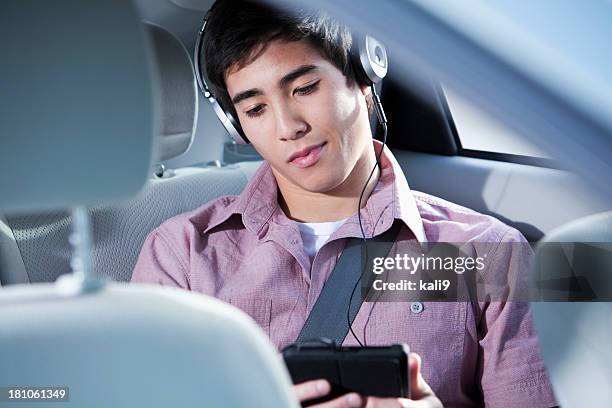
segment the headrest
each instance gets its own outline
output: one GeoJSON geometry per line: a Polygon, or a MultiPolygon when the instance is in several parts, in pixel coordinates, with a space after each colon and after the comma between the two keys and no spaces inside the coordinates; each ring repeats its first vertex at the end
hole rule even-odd
{"type": "Polygon", "coordinates": [[[612,211],[599,213],[575,220],[569,223],[559,227],[549,232],[543,241],[551,242],[583,242],[600,243],[609,242],[612,238],[612,211]]]}
{"type": "Polygon", "coordinates": [[[535,270],[537,277],[542,284],[558,283],[548,300],[555,300],[564,301],[569,300],[612,301],[612,212],[608,211],[579,219],[557,228],[552,231],[539,243],[536,251],[535,270]]]}
{"type": "Polygon", "coordinates": [[[0,173],[0,210],[7,212],[21,212],[82,205],[93,206],[131,197],[143,187],[148,178],[152,166],[157,102],[153,82],[149,46],[139,15],[132,2],[120,0],[89,2],[62,1],[4,0],[0,14],[0,37],[2,41],[2,61],[0,68],[0,159],[3,169],[0,173]]]}
{"type": "Polygon", "coordinates": [[[144,22],[151,39],[155,56],[160,86],[159,91],[161,100],[160,125],[160,145],[158,161],[162,161],[178,156],[187,151],[193,140],[198,108],[197,92],[195,78],[189,54],[181,42],[173,34],[158,26],[144,22]]]}

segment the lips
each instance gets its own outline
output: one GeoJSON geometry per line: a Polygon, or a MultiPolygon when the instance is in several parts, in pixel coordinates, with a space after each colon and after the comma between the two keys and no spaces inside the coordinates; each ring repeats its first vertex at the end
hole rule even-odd
{"type": "Polygon", "coordinates": [[[319,159],[324,146],[327,144],[324,142],[319,144],[307,147],[291,155],[288,162],[293,165],[300,168],[304,168],[309,167],[315,164],[319,159]]]}

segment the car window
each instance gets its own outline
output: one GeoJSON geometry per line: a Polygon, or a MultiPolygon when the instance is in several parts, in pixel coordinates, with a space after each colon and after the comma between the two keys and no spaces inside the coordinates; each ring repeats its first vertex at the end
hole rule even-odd
{"type": "Polygon", "coordinates": [[[518,133],[504,125],[475,105],[463,98],[449,86],[443,85],[442,89],[454,127],[455,132],[462,150],[471,150],[476,151],[546,158],[550,157],[545,152],[527,140],[518,133]]]}

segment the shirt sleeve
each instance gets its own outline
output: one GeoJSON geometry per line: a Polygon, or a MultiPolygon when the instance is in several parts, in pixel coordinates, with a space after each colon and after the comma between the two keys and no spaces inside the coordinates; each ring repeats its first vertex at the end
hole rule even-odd
{"type": "MultiPolygon", "coordinates": [[[[538,338],[534,328],[529,303],[525,301],[493,301],[481,304],[481,316],[478,328],[479,344],[478,370],[485,406],[510,408],[515,407],[554,407],[558,405],[552,390],[548,375],[541,356],[538,338]]],[[[510,228],[503,237],[494,252],[491,267],[497,278],[504,275],[510,288],[520,288],[530,270],[533,252],[520,232],[510,228]]]]}
{"type": "Polygon", "coordinates": [[[162,228],[160,227],[149,234],[144,243],[131,277],[131,282],[146,283],[156,283],[161,285],[177,287],[185,289],[190,289],[188,277],[188,271],[185,260],[180,257],[177,248],[172,247],[172,241],[162,228]]]}

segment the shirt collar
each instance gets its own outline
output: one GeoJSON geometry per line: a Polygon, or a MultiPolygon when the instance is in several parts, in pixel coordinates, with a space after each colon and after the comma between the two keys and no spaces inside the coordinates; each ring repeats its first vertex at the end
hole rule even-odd
{"type": "MultiPolygon", "coordinates": [[[[368,201],[366,208],[371,207],[372,214],[379,214],[383,212],[385,206],[391,205],[393,209],[393,218],[401,220],[412,231],[419,243],[423,243],[427,242],[422,220],[415,200],[402,169],[390,149],[385,144],[380,160],[382,168],[378,183],[368,201]]],[[[385,222],[380,230],[376,229],[376,235],[385,231],[391,227],[392,222],[385,222]]],[[[380,150],[381,142],[377,140],[373,140],[374,145],[377,152],[380,150]]]]}
{"type": "MultiPolygon", "coordinates": [[[[362,222],[368,235],[377,235],[387,230],[392,224],[395,219],[400,219],[412,232],[421,244],[427,241],[424,231],[422,220],[412,193],[400,166],[390,150],[386,146],[380,158],[382,169],[378,182],[370,196],[365,207],[361,210],[362,222]]],[[[278,187],[269,163],[265,160],[258,169],[241,194],[221,211],[216,211],[212,213],[204,233],[226,221],[232,214],[240,214],[245,228],[259,236],[263,228],[268,222],[278,208],[278,187]]],[[[358,216],[354,214],[345,224],[358,224],[358,216]]],[[[380,149],[381,142],[377,140],[373,140],[377,153],[380,149]]],[[[362,236],[358,233],[349,235],[362,236]]]]}

